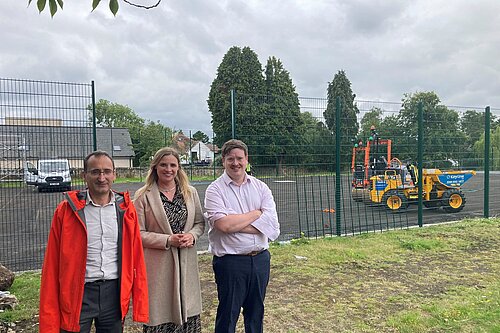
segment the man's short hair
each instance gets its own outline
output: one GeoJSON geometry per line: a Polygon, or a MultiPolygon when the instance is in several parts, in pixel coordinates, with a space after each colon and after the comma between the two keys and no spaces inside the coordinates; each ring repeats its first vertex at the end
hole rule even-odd
{"type": "Polygon", "coordinates": [[[248,148],[246,144],[240,140],[235,139],[231,139],[224,143],[221,149],[222,156],[223,158],[228,154],[229,154],[231,150],[236,149],[242,149],[246,155],[244,156],[248,156],[248,148]]]}
{"type": "Polygon", "coordinates": [[[113,158],[107,153],[108,152],[97,150],[99,151],[95,151],[87,155],[84,160],[84,170],[82,171],[86,172],[88,169],[88,160],[93,156],[97,157],[101,157],[103,156],[107,157],[112,161],[113,169],[115,169],[115,166],[113,158]]]}

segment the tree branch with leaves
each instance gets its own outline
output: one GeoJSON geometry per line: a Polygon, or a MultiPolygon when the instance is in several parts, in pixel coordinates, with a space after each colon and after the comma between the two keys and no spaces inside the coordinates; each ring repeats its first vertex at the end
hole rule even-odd
{"type": "MultiPolygon", "coordinates": [[[[48,1],[49,6],[49,10],[52,17],[57,13],[58,7],[62,10],[64,4],[64,0],[37,0],[37,7],[40,13],[45,10],[48,1]]],[[[126,0],[121,0],[125,3],[134,7],[145,9],[151,9],[156,7],[160,4],[162,0],[158,0],[155,4],[148,6],[134,3],[130,1],[126,0]]],[[[116,16],[117,11],[118,13],[119,5],[118,0],[109,0],[109,10],[116,16]]],[[[96,9],[96,7],[100,4],[101,0],[92,0],[92,11],[96,9]]],[[[30,5],[33,0],[28,0],[28,6],[30,5]]]]}

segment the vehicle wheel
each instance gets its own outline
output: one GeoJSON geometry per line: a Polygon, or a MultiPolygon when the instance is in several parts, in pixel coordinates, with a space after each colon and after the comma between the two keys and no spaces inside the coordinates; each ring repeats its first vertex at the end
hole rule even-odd
{"type": "Polygon", "coordinates": [[[38,185],[37,190],[40,194],[41,193],[43,192],[43,189],[39,186],[38,185]]]}
{"type": "Polygon", "coordinates": [[[465,196],[464,195],[460,190],[456,189],[451,189],[444,192],[444,193],[441,199],[442,206],[443,206],[445,211],[449,213],[454,213],[459,212],[463,209],[466,202],[465,196]]]}
{"type": "Polygon", "coordinates": [[[393,211],[403,210],[407,208],[408,204],[408,200],[404,194],[394,190],[390,190],[384,194],[382,198],[382,202],[387,209],[393,211]]]}
{"type": "Polygon", "coordinates": [[[426,208],[431,209],[435,209],[439,208],[441,204],[441,199],[440,201],[437,197],[437,192],[433,190],[430,194],[430,200],[426,201],[423,201],[423,204],[426,208]]]}

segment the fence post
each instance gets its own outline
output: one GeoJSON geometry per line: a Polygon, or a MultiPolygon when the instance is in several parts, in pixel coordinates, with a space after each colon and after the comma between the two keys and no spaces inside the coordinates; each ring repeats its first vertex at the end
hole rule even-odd
{"type": "Polygon", "coordinates": [[[484,165],[484,212],[483,211],[484,218],[489,218],[489,181],[490,159],[489,157],[490,153],[490,119],[491,117],[490,106],[485,107],[485,146],[484,150],[485,154],[484,165]]]}
{"type": "Polygon", "coordinates": [[[192,132],[193,131],[189,130],[189,149],[188,154],[189,152],[188,159],[190,163],[189,165],[190,167],[190,181],[194,180],[193,179],[193,163],[191,148],[192,150],[192,132]]]}
{"type": "Polygon", "coordinates": [[[424,144],[423,121],[423,104],[421,100],[418,105],[418,140],[417,138],[418,146],[418,163],[417,161],[418,169],[418,223],[419,227],[423,227],[423,167],[423,148],[424,144]]]}
{"type": "Polygon", "coordinates": [[[91,81],[92,93],[92,119],[93,143],[93,150],[96,151],[97,151],[97,144],[96,125],[96,112],[95,93],[95,84],[93,80],[91,81]]]}
{"type": "Polygon", "coordinates": [[[235,104],[235,90],[233,89],[231,89],[231,117],[232,135],[232,139],[235,139],[236,137],[236,120],[235,109],[236,111],[235,104]]]}
{"type": "Polygon", "coordinates": [[[336,232],[337,236],[341,236],[341,164],[340,166],[341,160],[340,156],[341,152],[341,128],[340,124],[341,120],[341,110],[342,106],[340,97],[338,96],[336,99],[336,109],[335,118],[336,122],[335,127],[336,134],[335,132],[336,143],[335,141],[336,149],[336,173],[335,177],[336,181],[335,195],[336,213],[336,232]]]}
{"type": "Polygon", "coordinates": [[[212,148],[214,152],[213,151],[213,156],[214,156],[212,161],[213,171],[213,180],[217,179],[216,178],[216,162],[215,162],[217,155],[216,157],[215,140],[215,134],[216,133],[212,132],[212,148]]]}

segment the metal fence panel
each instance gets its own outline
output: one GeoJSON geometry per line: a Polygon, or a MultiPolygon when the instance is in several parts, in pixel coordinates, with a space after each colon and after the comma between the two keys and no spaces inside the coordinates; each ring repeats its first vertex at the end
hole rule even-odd
{"type": "MultiPolygon", "coordinates": [[[[381,198],[353,198],[351,194],[352,188],[354,147],[364,147],[371,144],[371,154],[367,168],[374,168],[382,156],[403,164],[422,165],[424,174],[443,172],[446,177],[463,177],[470,169],[477,173],[459,189],[463,194],[465,205],[463,210],[450,213],[441,208],[445,191],[437,191],[437,197],[423,201],[422,219],[424,224],[451,221],[471,217],[480,217],[484,215],[484,187],[498,188],[500,180],[493,175],[488,183],[484,184],[484,167],[494,170],[498,163],[498,157],[492,156],[490,166],[484,166],[485,154],[481,147],[481,137],[484,145],[484,120],[478,122],[478,117],[484,117],[484,108],[436,105],[425,106],[423,113],[422,137],[418,135],[418,110],[398,103],[355,100],[359,113],[357,117],[359,130],[342,130],[340,142],[336,143],[335,130],[326,128],[324,114],[328,101],[320,98],[299,98],[303,122],[294,123],[294,112],[275,112],[271,106],[273,97],[241,95],[235,94],[235,136],[249,145],[250,161],[259,178],[269,184],[274,194],[283,231],[280,241],[303,236],[322,237],[326,235],[343,235],[410,227],[419,225],[418,199],[409,193],[409,207],[397,211],[388,209],[381,198]],[[340,155],[340,178],[335,177],[335,163],[337,150],[340,155]],[[423,159],[418,161],[419,141],[423,143],[423,159]],[[339,202],[340,212],[336,212],[336,189],[340,189],[339,202]],[[256,113],[246,112],[248,108],[258,110],[261,119],[255,120],[256,113]],[[384,142],[391,141],[390,150],[384,142]],[[374,132],[370,130],[371,125],[375,125],[374,132]]],[[[499,215],[499,194],[492,192],[489,216],[499,215]]],[[[433,176],[425,179],[438,186],[441,178],[433,176]]],[[[405,191],[411,186],[419,187],[408,178],[405,191]]],[[[493,114],[498,116],[498,110],[494,109],[493,114]]],[[[341,118],[341,123],[350,119],[341,118]]],[[[491,145],[498,148],[499,142],[491,145]]],[[[491,148],[493,155],[497,150],[491,148]]],[[[354,164],[364,163],[356,160],[354,164]]]]}
{"type": "MultiPolygon", "coordinates": [[[[406,209],[395,211],[386,209],[383,202],[375,202],[365,195],[352,195],[352,182],[356,165],[366,163],[361,153],[369,143],[371,152],[367,167],[376,167],[383,155],[386,159],[396,158],[405,164],[413,162],[427,169],[452,170],[475,170],[476,174],[461,187],[465,199],[465,208],[459,212],[447,213],[442,208],[432,209],[432,199],[421,212],[423,224],[443,222],[485,215],[485,190],[490,187],[488,217],[500,214],[500,194],[495,189],[500,188],[500,127],[498,121],[500,109],[491,108],[492,121],[489,165],[485,165],[484,140],[484,108],[441,106],[423,110],[422,138],[418,136],[417,110],[405,110],[401,103],[366,101],[356,100],[358,129],[346,129],[341,132],[341,139],[337,141],[334,130],[326,127],[324,115],[328,102],[325,98],[299,98],[298,109],[288,110],[271,107],[280,97],[239,95],[234,98],[235,122],[231,132],[225,135],[227,140],[233,135],[249,144],[249,159],[256,176],[269,185],[275,198],[282,231],[278,240],[285,241],[303,236],[318,237],[355,234],[415,226],[419,224],[418,202],[413,199],[406,209]],[[336,156],[340,156],[340,175],[336,174],[336,156]],[[419,141],[422,145],[423,159],[418,161],[419,141]],[[490,171],[490,179],[485,181],[485,168],[490,171]],[[388,151],[387,140],[391,140],[391,147],[388,151]]],[[[44,159],[65,158],[70,163],[74,189],[84,187],[79,177],[84,156],[93,150],[95,135],[97,148],[109,152],[116,161],[118,177],[136,178],[138,182],[116,184],[114,189],[135,191],[141,186],[146,169],[132,167],[134,155],[129,132],[125,129],[100,127],[93,131],[89,108],[92,102],[92,84],[84,84],[8,79],[0,79],[0,247],[0,262],[15,271],[40,269],[52,216],[62,196],[60,191],[39,193],[36,187],[26,184],[26,165],[44,159]]],[[[206,186],[223,172],[219,148],[214,143],[214,135],[209,136],[210,142],[202,143],[193,139],[194,130],[185,130],[170,139],[165,136],[164,143],[178,149],[183,157],[184,168],[203,198],[206,186]]],[[[206,234],[197,245],[206,246],[206,234]]],[[[341,117],[341,123],[350,121],[341,117]]]]}
{"type": "Polygon", "coordinates": [[[93,149],[92,136],[93,132],[87,108],[92,102],[91,84],[71,83],[9,79],[0,79],[0,247],[0,263],[15,271],[21,271],[41,268],[44,253],[53,213],[57,205],[63,198],[62,191],[69,188],[59,186],[67,175],[71,175],[73,188],[83,187],[79,176],[84,156],[93,149]],[[57,169],[47,170],[46,176],[54,178],[43,183],[48,187],[28,185],[27,182],[36,182],[45,167],[57,169]],[[68,160],[69,170],[60,169],[61,165],[55,164],[54,159],[68,160]],[[38,175],[28,172],[28,166],[37,168],[38,175]],[[42,163],[42,159],[50,161],[42,163]]]}

